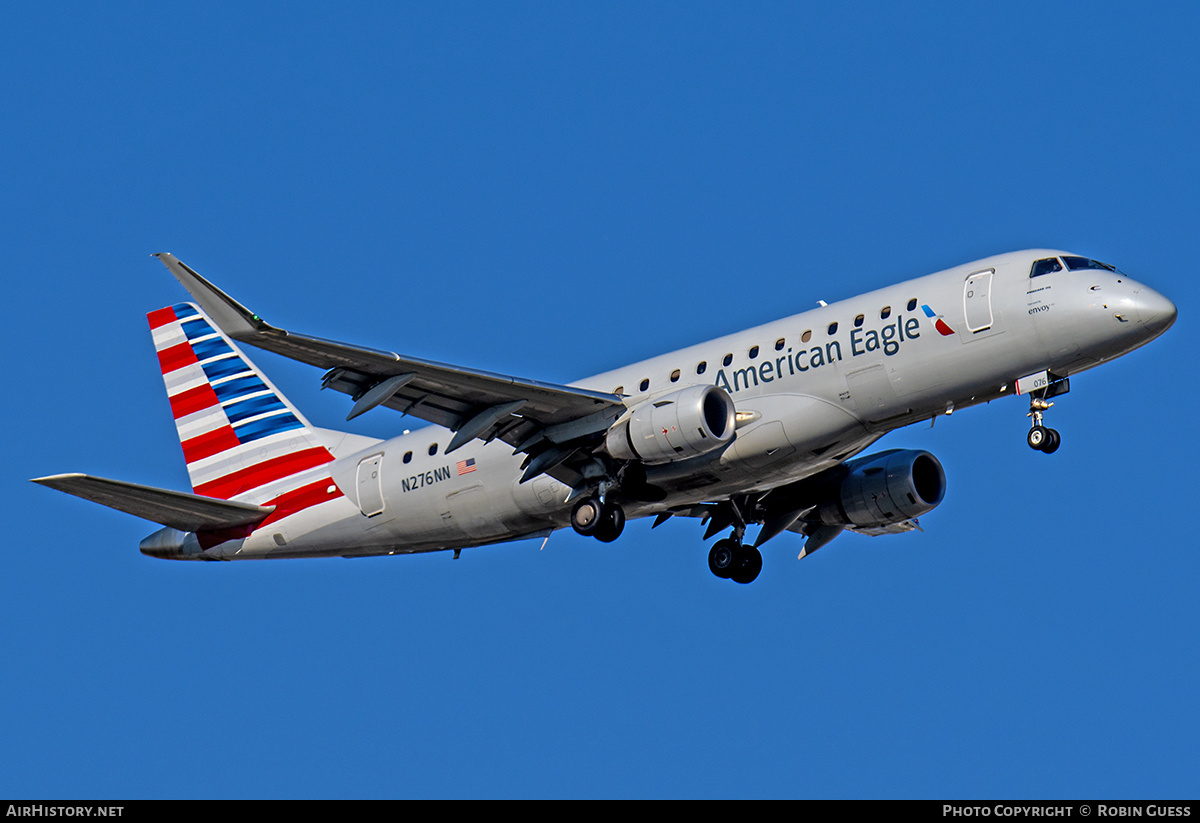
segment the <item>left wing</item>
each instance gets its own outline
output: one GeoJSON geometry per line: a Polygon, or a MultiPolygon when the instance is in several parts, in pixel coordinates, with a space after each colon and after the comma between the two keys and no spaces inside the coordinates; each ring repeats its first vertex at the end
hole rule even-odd
{"type": "Polygon", "coordinates": [[[501,375],[298,334],[270,325],[169,253],[155,254],[223,331],[236,340],[327,370],[322,385],[350,395],[356,401],[348,420],[381,404],[456,432],[446,451],[450,453],[476,437],[488,441],[498,438],[526,455],[524,481],[545,471],[571,486],[577,485],[581,473],[572,467],[582,461],[626,407],[619,395],[501,375]]]}

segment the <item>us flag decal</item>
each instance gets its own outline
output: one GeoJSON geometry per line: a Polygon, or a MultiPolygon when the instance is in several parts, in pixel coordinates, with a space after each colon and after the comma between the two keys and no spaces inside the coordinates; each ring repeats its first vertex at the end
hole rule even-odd
{"type": "Polygon", "coordinates": [[[476,462],[475,458],[468,458],[468,459],[456,462],[457,473],[459,476],[476,471],[476,462]]]}

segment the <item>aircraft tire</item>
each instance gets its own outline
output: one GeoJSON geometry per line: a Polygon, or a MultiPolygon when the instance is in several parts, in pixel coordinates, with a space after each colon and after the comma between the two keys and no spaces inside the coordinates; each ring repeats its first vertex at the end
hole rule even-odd
{"type": "Polygon", "coordinates": [[[1035,450],[1044,451],[1048,438],[1048,434],[1049,430],[1041,426],[1033,426],[1030,430],[1027,436],[1027,442],[1030,447],[1035,450]]]}
{"type": "Polygon", "coordinates": [[[708,560],[710,571],[719,578],[729,579],[737,565],[739,555],[738,544],[730,539],[724,539],[717,542],[710,550],[708,560]]]}
{"type": "Polygon", "coordinates": [[[617,504],[607,504],[604,508],[600,523],[593,534],[597,540],[606,543],[610,543],[616,540],[622,533],[626,520],[624,510],[617,504]]]}
{"type": "Polygon", "coordinates": [[[594,497],[587,497],[576,503],[572,510],[571,517],[571,525],[578,534],[585,536],[595,535],[605,521],[605,510],[600,500],[594,497]]]}
{"type": "Polygon", "coordinates": [[[730,576],[733,581],[743,585],[753,582],[761,571],[763,563],[762,556],[758,549],[752,546],[741,546],[738,555],[737,567],[730,576]]]}
{"type": "Polygon", "coordinates": [[[1047,429],[1047,437],[1046,442],[1042,445],[1041,449],[1044,453],[1048,454],[1055,453],[1061,444],[1061,438],[1059,433],[1054,429],[1047,429]]]}

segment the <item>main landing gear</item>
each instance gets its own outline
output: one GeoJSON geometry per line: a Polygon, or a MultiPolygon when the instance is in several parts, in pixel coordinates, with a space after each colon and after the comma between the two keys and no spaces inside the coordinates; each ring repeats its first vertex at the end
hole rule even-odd
{"type": "Polygon", "coordinates": [[[716,507],[712,513],[705,539],[726,527],[732,527],[729,538],[719,540],[710,550],[708,560],[710,571],[719,578],[732,580],[740,584],[747,584],[755,580],[761,571],[763,563],[762,556],[757,546],[743,544],[746,527],[749,522],[762,522],[757,516],[756,499],[750,496],[733,497],[716,507]]]}
{"type": "Polygon", "coordinates": [[[1027,442],[1030,447],[1048,454],[1056,452],[1061,443],[1061,438],[1057,430],[1043,426],[1043,414],[1053,403],[1043,399],[1031,398],[1030,405],[1030,411],[1027,416],[1032,417],[1033,425],[1027,436],[1027,442]]]}
{"type": "Polygon", "coordinates": [[[621,506],[610,501],[605,501],[598,497],[587,497],[577,502],[572,510],[571,524],[575,531],[581,535],[594,537],[602,542],[608,543],[616,540],[622,532],[625,524],[625,514],[621,506]]]}
{"type": "Polygon", "coordinates": [[[710,551],[708,560],[710,571],[719,578],[732,580],[740,584],[747,584],[755,580],[761,571],[763,563],[761,553],[753,546],[743,544],[733,537],[716,542],[710,551]]]}

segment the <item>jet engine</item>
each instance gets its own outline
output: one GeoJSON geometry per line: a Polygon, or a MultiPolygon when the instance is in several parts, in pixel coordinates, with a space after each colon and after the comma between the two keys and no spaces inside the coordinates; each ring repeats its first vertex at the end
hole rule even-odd
{"type": "Polygon", "coordinates": [[[927,513],[941,503],[945,495],[946,477],[942,466],[935,456],[925,451],[890,450],[847,462],[848,474],[824,496],[818,507],[818,517],[825,524],[872,528],[891,526],[927,513]]]}
{"type": "Polygon", "coordinates": [[[713,451],[732,442],[735,432],[735,407],[732,399],[724,389],[714,385],[685,388],[643,403],[622,416],[607,432],[605,444],[609,453],[619,459],[643,461],[648,464],[665,463],[692,457],[713,451]]]}

